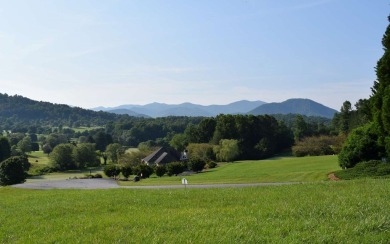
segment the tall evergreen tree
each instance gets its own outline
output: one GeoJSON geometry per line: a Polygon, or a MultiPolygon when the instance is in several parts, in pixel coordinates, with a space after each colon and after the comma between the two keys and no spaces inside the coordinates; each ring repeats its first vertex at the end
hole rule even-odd
{"type": "MultiPolygon", "coordinates": [[[[377,79],[374,83],[372,90],[373,93],[371,99],[371,103],[374,121],[377,128],[380,136],[379,141],[381,145],[385,146],[387,153],[388,158],[390,155],[390,23],[387,28],[383,37],[382,42],[384,53],[377,63],[376,69],[377,79]]],[[[390,15],[387,20],[390,22],[390,15]]]]}

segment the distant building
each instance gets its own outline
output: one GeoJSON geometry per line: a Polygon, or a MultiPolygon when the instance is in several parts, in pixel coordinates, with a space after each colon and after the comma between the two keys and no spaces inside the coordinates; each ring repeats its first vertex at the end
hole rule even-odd
{"type": "Polygon", "coordinates": [[[188,160],[188,152],[186,151],[182,152],[184,153],[179,153],[175,150],[163,147],[161,147],[146,157],[142,159],[142,162],[146,163],[148,165],[165,165],[172,162],[176,162],[188,160]]]}

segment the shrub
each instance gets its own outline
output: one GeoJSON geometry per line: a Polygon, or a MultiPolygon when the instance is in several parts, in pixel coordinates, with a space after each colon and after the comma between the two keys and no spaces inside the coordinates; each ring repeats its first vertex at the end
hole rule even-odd
{"type": "Polygon", "coordinates": [[[115,180],[117,175],[118,176],[121,172],[121,169],[119,165],[114,165],[113,164],[105,166],[104,171],[105,175],[109,177],[114,177],[115,180]]]}
{"type": "Polygon", "coordinates": [[[379,159],[382,153],[383,155],[384,149],[380,147],[377,143],[378,137],[373,130],[372,124],[368,124],[352,131],[345,142],[339,155],[339,165],[343,168],[350,168],[354,167],[357,163],[369,160],[379,159]]]}
{"type": "Polygon", "coordinates": [[[203,170],[206,164],[206,162],[202,159],[201,158],[197,158],[195,157],[196,158],[191,158],[189,162],[189,166],[191,170],[195,172],[199,172],[203,170]]]}
{"type": "Polygon", "coordinates": [[[309,156],[331,155],[339,152],[342,144],[344,140],[342,136],[321,136],[317,137],[307,137],[296,143],[292,148],[293,155],[297,157],[301,157],[311,155],[309,156]]]}
{"type": "Polygon", "coordinates": [[[127,180],[128,178],[132,173],[133,171],[131,166],[129,165],[123,165],[121,169],[122,174],[127,180]]]}
{"type": "Polygon", "coordinates": [[[169,176],[176,175],[177,175],[185,171],[186,167],[186,165],[184,163],[180,162],[173,162],[166,165],[167,173],[169,176]]]}
{"type": "Polygon", "coordinates": [[[153,172],[153,168],[145,164],[141,164],[135,167],[134,168],[134,173],[142,178],[149,178],[150,176],[153,172]]]}
{"type": "Polygon", "coordinates": [[[25,180],[27,175],[25,172],[25,166],[28,162],[29,161],[25,162],[27,159],[24,157],[15,156],[17,157],[11,157],[7,159],[0,163],[0,185],[10,185],[14,184],[23,183],[25,180]]]}
{"type": "Polygon", "coordinates": [[[94,178],[103,178],[103,177],[100,173],[96,173],[93,177],[94,178]]]}
{"type": "Polygon", "coordinates": [[[379,160],[372,160],[370,161],[363,162],[356,164],[356,166],[355,167],[343,170],[337,171],[336,170],[335,174],[338,178],[345,179],[351,179],[367,177],[377,177],[390,176],[390,164],[388,163],[383,162],[379,160]]]}
{"type": "Polygon", "coordinates": [[[217,163],[213,161],[208,161],[210,162],[207,162],[206,166],[207,164],[207,168],[212,169],[210,168],[215,168],[217,165],[217,163]]]}
{"type": "Polygon", "coordinates": [[[158,177],[162,177],[166,172],[167,171],[165,166],[163,165],[159,165],[155,168],[155,172],[158,177]]]}

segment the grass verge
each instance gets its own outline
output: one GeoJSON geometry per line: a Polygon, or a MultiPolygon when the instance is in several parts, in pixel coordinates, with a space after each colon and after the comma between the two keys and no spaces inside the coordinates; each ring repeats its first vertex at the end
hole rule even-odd
{"type": "Polygon", "coordinates": [[[93,190],[34,190],[16,189],[8,187],[0,188],[0,242],[5,243],[145,243],[262,243],[267,242],[280,243],[387,243],[390,239],[390,216],[388,212],[390,205],[390,179],[335,182],[323,182],[278,186],[239,188],[205,189],[175,189],[142,190],[130,189],[93,190]]]}

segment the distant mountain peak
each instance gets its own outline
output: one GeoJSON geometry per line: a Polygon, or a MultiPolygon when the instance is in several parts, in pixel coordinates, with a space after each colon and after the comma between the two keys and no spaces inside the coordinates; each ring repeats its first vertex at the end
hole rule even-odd
{"type": "MultiPolygon", "coordinates": [[[[215,116],[222,113],[227,114],[244,114],[266,102],[258,101],[252,101],[242,100],[224,105],[202,105],[186,102],[179,104],[168,104],[155,102],[144,105],[121,105],[116,107],[106,108],[102,107],[98,107],[101,111],[115,112],[115,111],[123,113],[123,111],[116,111],[119,109],[127,109],[139,114],[143,114],[152,117],[179,116],[199,116],[210,117],[215,116]]],[[[92,109],[96,110],[97,108],[92,109]]]]}
{"type": "Polygon", "coordinates": [[[249,114],[259,115],[266,114],[300,114],[308,116],[316,116],[328,118],[332,118],[337,111],[312,100],[305,98],[294,98],[286,100],[280,103],[270,103],[262,105],[249,112],[249,114]]]}

